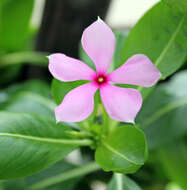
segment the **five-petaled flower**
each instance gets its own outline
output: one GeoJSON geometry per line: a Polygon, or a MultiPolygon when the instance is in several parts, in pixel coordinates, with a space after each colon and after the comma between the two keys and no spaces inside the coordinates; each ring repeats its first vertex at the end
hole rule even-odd
{"type": "Polygon", "coordinates": [[[82,85],[70,91],[64,98],[61,104],[55,108],[55,113],[57,121],[72,122],[78,122],[87,118],[92,112],[94,108],[94,94],[99,89],[100,91],[101,99],[108,115],[113,119],[118,121],[134,123],[134,120],[142,105],[142,97],[138,90],[130,88],[123,88],[112,85],[113,83],[120,84],[131,84],[145,87],[149,87],[155,84],[161,76],[161,74],[157,68],[153,65],[149,58],[142,54],[137,54],[128,59],[127,62],[117,69],[110,73],[107,73],[110,66],[110,63],[113,56],[115,45],[115,36],[109,27],[100,19],[99,19],[84,30],[81,41],[83,48],[87,54],[93,61],[96,68],[96,72],[81,61],[59,53],[53,54],[49,56],[49,69],[52,75],[57,79],[64,82],[79,80],[86,80],[91,82],[82,85]]]}

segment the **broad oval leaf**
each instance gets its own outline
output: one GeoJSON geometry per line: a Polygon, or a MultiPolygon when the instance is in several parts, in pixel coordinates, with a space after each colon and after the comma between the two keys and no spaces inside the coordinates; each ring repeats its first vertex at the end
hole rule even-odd
{"type": "Polygon", "coordinates": [[[136,127],[130,125],[126,125],[126,126],[119,127],[112,131],[111,135],[110,133],[105,139],[104,138],[98,146],[96,150],[95,157],[96,160],[105,171],[111,171],[123,173],[133,173],[139,169],[144,163],[147,157],[147,149],[145,137],[142,131],[136,127]]]}
{"type": "Polygon", "coordinates": [[[107,190],[141,190],[141,188],[132,180],[128,177],[121,174],[116,174],[118,173],[114,174],[107,188],[107,190]]]}
{"type": "MultiPolygon", "coordinates": [[[[3,190],[23,190],[30,189],[28,190],[35,189],[32,185],[35,185],[41,182],[43,182],[43,180],[47,180],[52,178],[63,174],[64,173],[68,172],[68,171],[76,168],[77,167],[65,161],[59,161],[48,168],[36,174],[24,178],[9,180],[2,181],[2,184],[3,190]]],[[[66,187],[66,190],[73,190],[80,179],[80,177],[77,177],[77,178],[64,181],[63,182],[55,183],[52,185],[46,185],[45,188],[36,188],[36,189],[55,190],[60,190],[66,187]]],[[[1,187],[0,190],[2,190],[1,187]]]]}
{"type": "Polygon", "coordinates": [[[132,29],[130,33],[125,42],[121,55],[120,63],[123,64],[125,60],[126,60],[132,55],[140,53],[145,54],[149,57],[162,73],[162,77],[164,78],[168,76],[177,70],[184,62],[186,53],[186,49],[184,47],[185,42],[187,42],[187,38],[185,35],[187,31],[185,31],[184,22],[184,17],[178,17],[174,16],[170,8],[164,4],[165,3],[160,2],[147,12],[140,20],[132,29]]]}
{"type": "MultiPolygon", "coordinates": [[[[187,31],[185,23],[185,20],[183,16],[178,16],[174,15],[172,10],[166,5],[162,2],[159,2],[142,17],[132,29],[126,40],[123,48],[121,53],[120,66],[130,57],[135,54],[144,54],[148,56],[158,68],[161,71],[163,79],[170,75],[178,69],[179,69],[182,64],[184,64],[187,52],[187,31]]],[[[138,89],[144,94],[146,94],[146,91],[150,91],[150,88],[145,88],[139,87],[138,89]]]]}
{"type": "Polygon", "coordinates": [[[5,179],[22,177],[36,172],[42,169],[47,167],[52,164],[64,157],[78,146],[76,140],[72,140],[68,137],[66,133],[69,128],[61,124],[57,124],[50,120],[41,118],[37,116],[23,113],[23,114],[12,113],[4,112],[0,112],[0,179],[5,179]]]}
{"type": "Polygon", "coordinates": [[[174,76],[169,82],[162,84],[156,88],[144,103],[142,109],[139,114],[137,120],[141,128],[143,128],[147,138],[149,149],[153,149],[159,146],[164,143],[171,141],[179,137],[183,136],[187,133],[187,129],[186,125],[187,121],[187,88],[185,87],[187,83],[187,71],[182,71],[174,76]]]}

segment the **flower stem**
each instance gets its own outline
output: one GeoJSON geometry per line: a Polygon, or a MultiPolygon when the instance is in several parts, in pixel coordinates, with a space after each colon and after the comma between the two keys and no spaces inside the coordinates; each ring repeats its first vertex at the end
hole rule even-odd
{"type": "Polygon", "coordinates": [[[97,163],[93,162],[92,162],[88,164],[71,170],[63,173],[59,175],[49,178],[43,180],[39,182],[32,185],[29,189],[30,190],[35,190],[42,189],[55,184],[71,179],[77,177],[85,175],[100,169],[100,167],[97,163]]]}
{"type": "Polygon", "coordinates": [[[108,135],[107,134],[109,133],[110,128],[109,124],[110,125],[109,121],[109,117],[105,110],[104,106],[105,105],[101,104],[102,108],[103,118],[103,130],[104,134],[108,135]]]}
{"type": "Polygon", "coordinates": [[[73,137],[78,138],[88,138],[92,137],[92,134],[90,132],[86,131],[79,131],[81,132],[75,131],[67,131],[67,134],[73,137]]]}
{"type": "Polygon", "coordinates": [[[115,173],[114,175],[116,179],[117,183],[117,189],[119,190],[123,190],[123,175],[119,173],[115,173]]]}

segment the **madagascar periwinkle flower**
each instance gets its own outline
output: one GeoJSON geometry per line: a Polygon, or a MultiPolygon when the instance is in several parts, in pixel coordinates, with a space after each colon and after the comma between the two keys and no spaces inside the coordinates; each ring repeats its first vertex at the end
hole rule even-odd
{"type": "Polygon", "coordinates": [[[55,113],[57,121],[72,122],[78,122],[87,118],[92,112],[94,108],[94,95],[99,89],[102,102],[106,111],[111,118],[118,121],[134,123],[134,120],[142,105],[142,97],[138,90],[130,88],[123,88],[112,85],[115,84],[131,84],[145,87],[149,87],[155,84],[161,76],[161,74],[158,69],[154,66],[149,58],[142,54],[137,54],[128,59],[127,62],[115,70],[109,73],[108,72],[113,55],[115,46],[115,37],[111,29],[100,19],[99,19],[84,30],[81,41],[83,48],[87,54],[93,61],[96,68],[96,72],[81,61],[59,53],[53,54],[49,56],[49,69],[52,75],[57,79],[64,82],[80,80],[85,80],[90,82],[82,85],[70,91],[64,98],[61,104],[55,108],[55,113]]]}

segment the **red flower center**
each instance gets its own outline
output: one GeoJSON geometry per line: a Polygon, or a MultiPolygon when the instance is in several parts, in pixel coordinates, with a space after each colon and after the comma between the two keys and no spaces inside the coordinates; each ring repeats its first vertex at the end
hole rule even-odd
{"type": "Polygon", "coordinates": [[[108,81],[107,77],[105,76],[107,75],[99,74],[95,77],[95,81],[99,86],[102,85],[108,81]]]}

